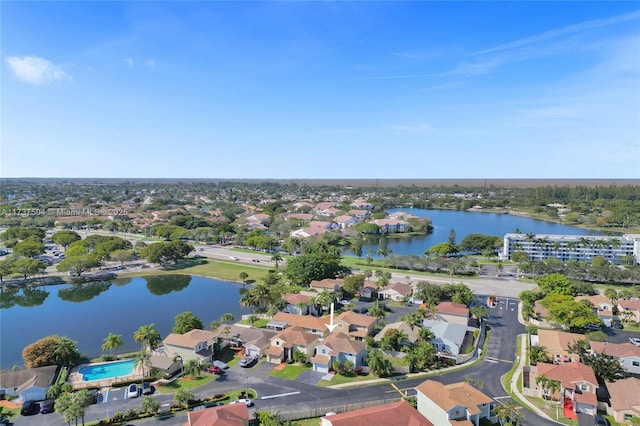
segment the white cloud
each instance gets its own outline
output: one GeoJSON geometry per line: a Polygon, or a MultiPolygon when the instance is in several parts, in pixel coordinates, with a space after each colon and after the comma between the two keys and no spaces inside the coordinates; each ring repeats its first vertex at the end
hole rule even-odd
{"type": "Polygon", "coordinates": [[[28,56],[20,57],[14,56],[7,59],[8,64],[11,69],[18,78],[23,81],[32,84],[40,85],[49,84],[58,81],[72,80],[72,77],[55,64],[43,58],[32,56],[28,56]]]}
{"type": "Polygon", "coordinates": [[[145,63],[146,66],[151,70],[155,70],[156,64],[156,62],[152,59],[148,59],[145,63]]]}

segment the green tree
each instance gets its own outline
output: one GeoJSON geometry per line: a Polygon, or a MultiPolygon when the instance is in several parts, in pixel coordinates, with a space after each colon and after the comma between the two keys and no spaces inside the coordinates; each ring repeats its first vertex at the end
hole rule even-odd
{"type": "Polygon", "coordinates": [[[131,261],[136,259],[136,255],[132,249],[120,249],[113,251],[110,255],[110,259],[117,262],[121,262],[121,266],[124,266],[124,262],[131,261]]]}
{"type": "Polygon", "coordinates": [[[539,287],[547,294],[553,293],[566,295],[575,296],[575,289],[573,285],[564,275],[557,273],[552,273],[554,274],[549,274],[543,277],[539,278],[538,283],[539,287]]]}
{"type": "Polygon", "coordinates": [[[390,375],[393,370],[393,367],[391,361],[385,357],[381,351],[373,349],[369,351],[367,362],[368,367],[373,374],[379,377],[386,377],[390,375]]]}
{"type": "Polygon", "coordinates": [[[56,268],[60,272],[71,272],[77,276],[81,276],[85,272],[99,265],[95,257],[96,256],[88,255],[69,256],[69,255],[58,264],[56,268]]]}
{"type": "Polygon", "coordinates": [[[470,314],[480,322],[488,318],[489,318],[489,312],[486,306],[480,305],[475,305],[470,308],[470,314]]]}
{"type": "Polygon", "coordinates": [[[57,340],[53,354],[54,354],[54,358],[57,364],[65,366],[72,366],[78,359],[80,355],[77,349],[76,342],[64,336],[56,336],[57,340]]]}
{"type": "Polygon", "coordinates": [[[225,313],[221,315],[220,321],[228,325],[232,323],[234,321],[234,317],[233,314],[229,313],[225,313]]]}
{"type": "Polygon", "coordinates": [[[57,244],[62,246],[66,250],[69,246],[69,245],[76,241],[78,241],[82,238],[74,231],[66,230],[62,230],[55,233],[51,238],[53,242],[57,244]]]}
{"type": "Polygon", "coordinates": [[[193,400],[194,396],[192,392],[183,388],[179,388],[181,389],[178,389],[174,396],[173,400],[175,404],[182,406],[186,408],[188,405],[189,401],[193,400]]]}
{"type": "Polygon", "coordinates": [[[147,395],[142,400],[139,407],[140,411],[144,413],[155,414],[159,411],[161,406],[160,402],[151,396],[147,395]]]}
{"type": "Polygon", "coordinates": [[[34,276],[40,274],[44,272],[46,268],[46,264],[38,260],[29,258],[23,258],[18,260],[13,263],[13,267],[12,269],[13,273],[22,275],[25,280],[30,276],[34,276]]]}
{"type": "Polygon", "coordinates": [[[150,355],[146,350],[142,350],[137,353],[134,359],[134,365],[136,368],[140,368],[142,373],[141,378],[141,382],[144,382],[145,377],[147,376],[150,371],[152,367],[150,355]]]}
{"type": "Polygon", "coordinates": [[[457,246],[448,242],[443,242],[437,244],[426,250],[424,254],[428,256],[441,256],[439,257],[451,256],[459,252],[457,246]]]}
{"type": "Polygon", "coordinates": [[[504,425],[519,426],[524,424],[524,417],[520,410],[516,407],[515,402],[511,401],[504,403],[500,403],[495,406],[494,412],[499,421],[500,425],[504,425]]]}
{"type": "Polygon", "coordinates": [[[273,253],[271,257],[271,262],[272,260],[275,264],[276,269],[278,269],[279,265],[279,262],[283,261],[284,258],[283,257],[280,253],[273,253]]]}
{"type": "Polygon", "coordinates": [[[337,253],[329,252],[317,252],[313,253],[309,253],[294,257],[288,261],[284,269],[286,277],[290,280],[293,285],[308,286],[311,281],[316,280],[321,280],[327,278],[334,278],[340,269],[341,256],[337,253]]]}
{"type": "Polygon", "coordinates": [[[193,378],[196,378],[200,376],[200,365],[198,361],[194,359],[189,359],[191,360],[187,360],[184,364],[184,370],[185,374],[193,378]]]}
{"type": "Polygon", "coordinates": [[[343,278],[343,290],[352,295],[360,292],[364,285],[365,277],[361,274],[356,275],[349,275],[343,278]]]}
{"type": "Polygon", "coordinates": [[[134,333],[134,340],[141,343],[143,349],[146,347],[152,350],[155,349],[162,339],[159,333],[155,328],[155,324],[151,323],[140,327],[134,333]]]}
{"type": "Polygon", "coordinates": [[[546,347],[538,345],[532,345],[529,350],[530,354],[530,363],[533,365],[537,365],[538,362],[550,362],[549,358],[546,352],[546,347]]]}
{"type": "Polygon", "coordinates": [[[54,365],[56,361],[54,352],[58,341],[58,336],[53,335],[45,337],[27,346],[23,350],[22,355],[26,368],[33,368],[50,365],[54,365]]]}
{"type": "Polygon", "coordinates": [[[31,239],[27,239],[16,244],[13,250],[15,254],[27,257],[35,257],[45,252],[45,248],[44,244],[40,241],[33,240],[31,239]]]}
{"type": "Polygon", "coordinates": [[[175,316],[174,319],[175,323],[171,333],[178,334],[184,334],[194,329],[202,329],[204,328],[201,320],[190,311],[186,311],[175,316]]]}
{"type": "Polygon", "coordinates": [[[606,288],[604,291],[604,296],[608,298],[611,302],[612,304],[616,304],[618,299],[618,292],[613,288],[606,288]]]}
{"type": "Polygon", "coordinates": [[[8,259],[0,260],[0,283],[2,283],[4,277],[8,276],[13,273],[13,269],[15,260],[11,258],[6,258],[8,259]]]}
{"type": "Polygon", "coordinates": [[[104,340],[102,347],[103,350],[109,351],[109,355],[113,355],[115,351],[116,359],[117,357],[117,349],[123,345],[122,335],[115,334],[111,332],[104,340]]]}

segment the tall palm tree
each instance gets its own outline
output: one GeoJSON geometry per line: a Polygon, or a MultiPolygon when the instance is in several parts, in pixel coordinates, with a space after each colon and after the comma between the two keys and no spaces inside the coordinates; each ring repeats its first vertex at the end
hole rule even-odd
{"type": "Polygon", "coordinates": [[[79,355],[78,351],[75,344],[77,343],[66,337],[60,337],[57,342],[54,349],[54,356],[57,363],[63,365],[67,366],[71,366],[77,359],[79,355]]]}
{"type": "Polygon", "coordinates": [[[104,340],[102,347],[103,350],[108,350],[110,355],[113,355],[115,349],[115,355],[117,359],[117,349],[122,346],[123,346],[122,335],[115,334],[111,332],[104,340]]]}
{"type": "Polygon", "coordinates": [[[278,269],[279,264],[283,259],[282,255],[279,253],[273,253],[271,257],[271,262],[272,260],[275,264],[276,269],[278,269]]]}
{"type": "Polygon", "coordinates": [[[184,370],[185,374],[194,378],[198,377],[200,372],[200,365],[198,361],[194,359],[190,359],[184,363],[184,370]]]}
{"type": "Polygon", "coordinates": [[[141,383],[144,382],[145,377],[147,372],[150,371],[151,365],[150,355],[146,350],[142,350],[136,354],[134,361],[134,365],[136,368],[140,367],[142,371],[141,383]]]}
{"type": "Polygon", "coordinates": [[[143,350],[145,346],[150,350],[155,349],[161,341],[160,333],[155,329],[155,324],[151,323],[151,324],[144,325],[139,328],[134,333],[134,340],[141,343],[143,350]]]}
{"type": "Polygon", "coordinates": [[[229,313],[225,313],[221,316],[220,321],[223,323],[228,324],[226,325],[231,324],[232,321],[233,323],[234,318],[233,314],[229,313]]]}

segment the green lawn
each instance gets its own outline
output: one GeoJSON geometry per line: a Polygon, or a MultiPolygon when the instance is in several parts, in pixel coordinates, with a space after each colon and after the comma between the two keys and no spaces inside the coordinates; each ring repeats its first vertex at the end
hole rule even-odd
{"type": "MultiPolygon", "coordinates": [[[[258,328],[263,328],[269,323],[269,319],[259,319],[255,321],[254,320],[253,327],[258,328]]],[[[251,325],[250,321],[248,320],[242,320],[237,322],[240,324],[247,325],[251,325]]]]}
{"type": "Polygon", "coordinates": [[[547,402],[541,398],[529,397],[526,399],[544,412],[552,419],[566,425],[574,426],[578,426],[578,421],[573,419],[565,418],[563,414],[563,410],[561,406],[557,407],[557,414],[556,412],[556,402],[547,402]],[[558,414],[557,420],[555,415],[558,414]]]}
{"type": "Polygon", "coordinates": [[[296,379],[301,372],[307,370],[311,370],[311,367],[302,365],[294,365],[290,364],[292,365],[287,365],[284,369],[280,370],[273,369],[270,373],[271,376],[276,377],[293,380],[296,379]]]}
{"type": "Polygon", "coordinates": [[[196,275],[210,277],[228,281],[240,282],[239,274],[245,271],[248,275],[248,279],[258,281],[267,275],[268,267],[249,264],[208,259],[200,259],[200,262],[186,262],[170,269],[138,271],[134,273],[121,274],[121,277],[136,276],[144,276],[170,274],[177,274],[196,275]]]}
{"type": "Polygon", "coordinates": [[[321,424],[321,420],[320,416],[315,418],[311,418],[302,420],[297,420],[292,423],[296,426],[318,426],[321,424]]]}
{"type": "Polygon", "coordinates": [[[209,382],[214,379],[217,375],[208,374],[204,374],[197,379],[185,378],[179,378],[170,383],[163,386],[157,386],[156,388],[158,392],[163,393],[175,393],[178,389],[182,389],[191,390],[201,386],[209,382]]]}
{"type": "Polygon", "coordinates": [[[330,381],[321,380],[315,385],[322,387],[326,387],[345,383],[349,383],[362,382],[363,385],[366,385],[369,380],[377,379],[379,378],[371,374],[365,375],[343,376],[336,373],[330,381]]]}

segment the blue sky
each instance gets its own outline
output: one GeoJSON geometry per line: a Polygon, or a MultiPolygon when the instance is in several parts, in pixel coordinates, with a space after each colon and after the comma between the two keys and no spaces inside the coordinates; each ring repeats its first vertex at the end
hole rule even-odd
{"type": "Polygon", "coordinates": [[[1,177],[289,178],[640,178],[640,7],[637,2],[86,2],[1,2],[1,177]]]}

